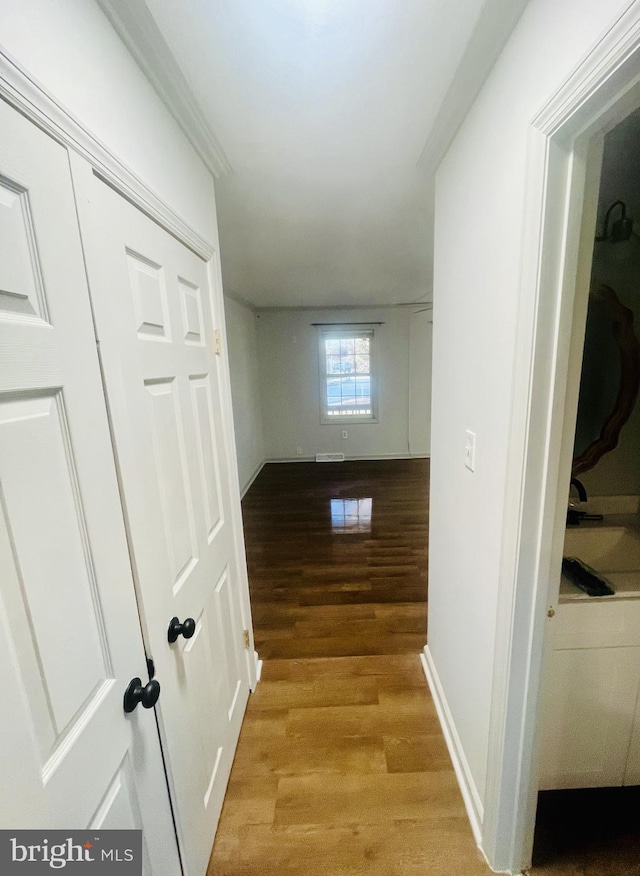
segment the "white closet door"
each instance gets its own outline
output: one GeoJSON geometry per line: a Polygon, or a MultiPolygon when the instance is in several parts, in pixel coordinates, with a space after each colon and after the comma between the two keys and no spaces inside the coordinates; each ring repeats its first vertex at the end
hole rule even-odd
{"type": "Polygon", "coordinates": [[[164,690],[158,710],[183,860],[189,876],[204,876],[249,692],[239,588],[243,586],[235,558],[228,463],[226,456],[220,394],[219,357],[215,356],[212,296],[207,264],[96,177],[81,184],[88,209],[83,209],[81,223],[89,254],[89,277],[145,633],[164,690]],[[195,634],[169,642],[167,630],[173,617],[195,621],[195,634]]]}
{"type": "Polygon", "coordinates": [[[0,454],[0,678],[3,709],[0,745],[0,825],[5,828],[142,828],[146,873],[176,875],[180,868],[154,713],[139,707],[127,717],[123,710],[123,693],[133,676],[148,680],[108,424],[66,150],[0,100],[0,454]]]}

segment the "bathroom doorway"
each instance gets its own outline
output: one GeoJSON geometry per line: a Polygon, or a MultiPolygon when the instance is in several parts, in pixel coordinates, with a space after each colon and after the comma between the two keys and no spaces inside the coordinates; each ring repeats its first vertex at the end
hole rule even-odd
{"type": "Polygon", "coordinates": [[[595,874],[631,873],[640,858],[640,825],[634,816],[640,802],[640,504],[640,344],[637,337],[640,318],[640,222],[632,220],[640,215],[640,110],[633,111],[591,144],[591,163],[594,171],[585,193],[584,240],[592,234],[593,216],[589,202],[598,189],[593,244],[583,246],[584,280],[589,270],[587,289],[576,289],[576,298],[586,297],[586,324],[583,331],[576,316],[571,372],[579,371],[579,391],[568,389],[565,416],[567,431],[574,423],[571,477],[563,550],[562,576],[553,625],[542,714],[540,772],[532,873],[588,872],[595,874]]]}
{"type": "Polygon", "coordinates": [[[505,530],[507,554],[516,558],[505,570],[505,586],[499,597],[490,729],[492,745],[489,753],[483,834],[485,851],[496,868],[517,874],[531,866],[542,754],[543,700],[551,667],[567,511],[567,496],[572,464],[592,254],[597,225],[598,191],[604,136],[640,106],[640,32],[634,11],[596,46],[532,121],[529,144],[527,205],[522,258],[523,272],[514,389],[514,449],[507,463],[508,495],[517,498],[518,514],[505,530]]]}

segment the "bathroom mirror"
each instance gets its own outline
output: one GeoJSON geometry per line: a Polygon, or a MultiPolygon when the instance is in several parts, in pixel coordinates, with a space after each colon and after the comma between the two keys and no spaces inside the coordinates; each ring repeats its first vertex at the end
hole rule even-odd
{"type": "Polygon", "coordinates": [[[632,311],[621,303],[613,288],[604,284],[595,284],[590,291],[573,459],[572,477],[593,468],[603,456],[617,447],[621,430],[632,414],[638,395],[640,384],[640,346],[634,328],[632,311]]]}

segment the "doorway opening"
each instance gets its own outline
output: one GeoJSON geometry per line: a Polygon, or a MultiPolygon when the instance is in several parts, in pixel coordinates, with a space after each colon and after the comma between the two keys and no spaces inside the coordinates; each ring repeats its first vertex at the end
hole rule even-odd
{"type": "Polygon", "coordinates": [[[640,344],[637,337],[640,320],[640,224],[633,225],[633,215],[640,215],[640,110],[635,110],[591,143],[591,162],[599,173],[588,178],[583,219],[584,239],[593,238],[591,248],[584,246],[576,296],[577,308],[586,309],[586,321],[574,311],[573,349],[565,415],[567,433],[573,430],[570,496],[563,547],[562,576],[551,638],[546,687],[541,710],[542,717],[539,789],[532,873],[587,869],[594,874],[629,873],[640,858],[640,828],[635,816],[640,798],[640,482],[640,344]],[[589,202],[596,199],[594,236],[594,215],[589,202]]]}
{"type": "Polygon", "coordinates": [[[640,80],[638,64],[640,45],[637,10],[630,8],[613,30],[606,34],[531,122],[528,156],[528,189],[526,205],[515,370],[512,439],[507,467],[507,502],[515,513],[504,525],[505,550],[497,617],[486,794],[483,827],[483,849],[495,870],[518,873],[531,867],[542,760],[543,702],[552,661],[571,473],[591,263],[597,220],[597,199],[600,164],[596,147],[606,134],[640,106],[640,80]]]}

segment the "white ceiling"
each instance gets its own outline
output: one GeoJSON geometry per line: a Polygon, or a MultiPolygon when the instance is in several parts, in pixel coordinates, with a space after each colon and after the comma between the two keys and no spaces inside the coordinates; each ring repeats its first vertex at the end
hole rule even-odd
{"type": "Polygon", "coordinates": [[[430,297],[431,180],[418,162],[485,0],[144,0],[233,168],[216,182],[216,187],[225,291],[259,306],[335,305],[409,302],[430,297]]]}

